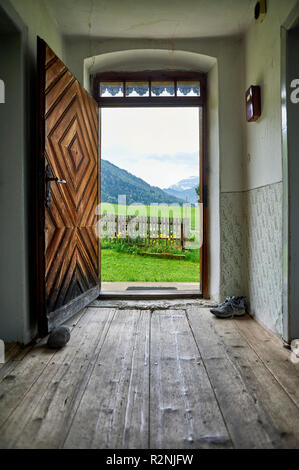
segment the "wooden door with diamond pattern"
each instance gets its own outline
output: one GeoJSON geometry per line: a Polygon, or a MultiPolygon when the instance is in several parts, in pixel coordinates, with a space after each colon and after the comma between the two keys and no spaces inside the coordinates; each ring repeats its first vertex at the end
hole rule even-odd
{"type": "Polygon", "coordinates": [[[45,42],[38,39],[39,93],[39,127],[40,131],[39,166],[39,207],[38,214],[39,224],[38,261],[40,329],[44,334],[76,313],[98,296],[100,288],[100,244],[97,235],[97,208],[100,201],[99,166],[99,144],[98,105],[45,42]]]}

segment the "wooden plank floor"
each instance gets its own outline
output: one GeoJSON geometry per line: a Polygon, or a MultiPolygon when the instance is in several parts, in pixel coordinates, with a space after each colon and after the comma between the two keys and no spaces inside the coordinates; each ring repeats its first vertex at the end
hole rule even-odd
{"type": "Polygon", "coordinates": [[[299,365],[291,364],[289,351],[283,348],[279,340],[248,317],[231,320],[217,320],[199,303],[191,300],[174,302],[96,302],[68,322],[72,329],[71,339],[67,347],[59,351],[48,350],[43,343],[23,349],[14,344],[7,345],[6,362],[0,369],[0,448],[106,448],[110,449],[167,448],[185,449],[218,448],[299,448],[299,365]]]}

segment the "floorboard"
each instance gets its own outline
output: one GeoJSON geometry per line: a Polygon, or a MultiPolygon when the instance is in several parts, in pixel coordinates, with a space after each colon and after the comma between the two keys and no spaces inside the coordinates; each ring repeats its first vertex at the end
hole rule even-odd
{"type": "Polygon", "coordinates": [[[130,311],[124,311],[118,310],[107,335],[106,340],[98,357],[96,366],[93,371],[65,443],[64,448],[148,448],[148,405],[149,381],[148,366],[149,330],[150,312],[130,311]]]}
{"type": "MultiPolygon", "coordinates": [[[[269,407],[275,406],[278,408],[286,405],[295,411],[290,399],[283,393],[277,393],[276,384],[271,376],[267,375],[267,371],[254,352],[245,346],[235,330],[234,321],[230,320],[225,321],[214,318],[204,309],[196,310],[191,308],[188,312],[188,318],[200,351],[202,355],[213,387],[235,446],[239,448],[281,448],[295,445],[294,441],[287,442],[282,438],[284,428],[277,412],[276,427],[273,421],[273,414],[269,412],[269,407]],[[274,406],[271,402],[267,404],[269,393],[268,386],[272,398],[282,399],[282,403],[276,402],[274,406]],[[257,373],[265,379],[263,385],[255,379],[257,373]],[[262,393],[257,394],[257,387],[262,393]]],[[[283,392],[280,386],[278,391],[283,392]]]]}
{"type": "MultiPolygon", "coordinates": [[[[216,332],[224,343],[227,350],[227,354],[231,357],[239,371],[247,388],[253,396],[256,402],[259,402],[259,406],[267,415],[277,433],[278,437],[275,447],[290,448],[299,448],[299,417],[298,408],[289,395],[256,353],[250,346],[238,328],[241,319],[227,322],[217,321],[214,322],[216,332]]],[[[289,371],[293,376],[292,372],[293,364],[290,363],[289,353],[283,349],[282,344],[274,338],[278,349],[283,357],[287,356],[289,371]]],[[[249,319],[248,325],[250,328],[252,320],[249,319]]],[[[299,387],[298,381],[296,386],[299,387]]]]}
{"type": "Polygon", "coordinates": [[[150,410],[151,448],[175,448],[179,449],[188,448],[226,448],[232,445],[212,388],[201,358],[188,325],[185,312],[178,310],[169,310],[167,311],[154,311],[152,315],[151,340],[151,373],[150,377],[151,385],[150,410]]]}
{"type": "Polygon", "coordinates": [[[23,348],[14,343],[6,346],[6,363],[0,366],[0,448],[62,448],[151,449],[299,448],[299,366],[291,363],[290,352],[283,348],[281,341],[248,317],[231,320],[216,320],[201,301],[107,301],[100,304],[95,302],[67,322],[71,329],[71,340],[65,348],[59,351],[46,349],[46,338],[36,345],[23,348]]]}
{"type": "Polygon", "coordinates": [[[65,437],[68,425],[76,408],[76,401],[80,395],[81,386],[84,382],[98,349],[100,348],[105,336],[105,327],[114,314],[111,310],[101,311],[101,316],[93,309],[88,309],[86,313],[80,320],[73,329],[70,341],[66,348],[56,352],[47,349],[41,344],[32,349],[25,362],[25,370],[17,370],[14,380],[8,381],[12,388],[6,392],[10,404],[20,403],[9,415],[4,401],[0,400],[0,417],[6,417],[0,428],[1,440],[5,447],[24,448],[58,448],[65,437]],[[22,398],[16,395],[24,384],[24,379],[32,381],[30,388],[23,388],[22,398]],[[45,355],[47,359],[43,361],[43,369],[36,359],[45,355]],[[18,387],[13,387],[15,382],[18,387]]]}
{"type": "Polygon", "coordinates": [[[240,318],[236,325],[240,332],[254,351],[255,351],[267,369],[270,371],[296,405],[299,406],[299,364],[293,364],[290,360],[290,353],[287,349],[283,348],[280,340],[275,336],[255,322],[249,317],[244,318],[240,318]]]}

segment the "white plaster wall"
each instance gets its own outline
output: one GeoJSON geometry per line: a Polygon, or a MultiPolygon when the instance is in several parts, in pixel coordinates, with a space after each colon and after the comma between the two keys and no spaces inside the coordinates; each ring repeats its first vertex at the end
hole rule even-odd
{"type": "Polygon", "coordinates": [[[246,123],[247,156],[245,189],[251,189],[282,181],[281,127],[281,43],[280,28],[283,23],[296,3],[296,0],[268,0],[268,13],[263,23],[259,25],[252,22],[245,39],[245,81],[246,89],[251,85],[260,85],[262,100],[262,117],[255,123],[246,123]]]}
{"type": "Polygon", "coordinates": [[[207,116],[208,122],[208,140],[207,144],[209,163],[209,178],[208,185],[210,189],[209,194],[209,219],[208,224],[209,230],[209,270],[210,274],[209,279],[210,295],[212,299],[219,301],[220,297],[220,264],[221,260],[220,255],[220,180],[219,151],[219,94],[218,71],[218,64],[215,64],[208,74],[208,90],[207,102],[208,112],[207,116]]]}
{"type": "Polygon", "coordinates": [[[253,23],[247,32],[244,43],[245,69],[245,90],[251,85],[260,85],[262,100],[262,117],[255,123],[245,123],[245,132],[246,154],[244,168],[244,237],[246,245],[246,289],[250,306],[250,312],[259,321],[278,335],[282,336],[282,226],[282,152],[281,129],[281,36],[280,32],[281,26],[288,16],[295,5],[297,0],[268,0],[268,13],[263,23],[259,25],[253,23]]]}

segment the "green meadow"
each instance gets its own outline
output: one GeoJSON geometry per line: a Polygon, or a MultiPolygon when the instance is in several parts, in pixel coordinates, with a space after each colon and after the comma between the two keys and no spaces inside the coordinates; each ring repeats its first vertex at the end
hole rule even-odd
{"type": "Polygon", "coordinates": [[[184,260],[152,258],[133,253],[123,252],[112,249],[102,249],[102,253],[101,276],[102,282],[193,282],[200,282],[199,261],[198,253],[191,259],[188,257],[184,260]]]}
{"type": "MultiPolygon", "coordinates": [[[[102,282],[199,282],[200,278],[199,265],[200,249],[187,249],[182,253],[176,246],[172,246],[171,242],[167,244],[162,241],[155,242],[154,246],[143,248],[139,247],[131,241],[130,243],[125,239],[109,238],[107,239],[103,238],[101,245],[102,249],[101,253],[102,265],[101,263],[102,282]],[[156,257],[147,256],[142,253],[147,252],[156,253],[156,251],[160,253],[185,254],[183,259],[165,259],[158,256],[156,257]]],[[[189,217],[191,220],[191,228],[196,226],[196,219],[199,220],[199,209],[194,207],[188,208],[188,213],[185,208],[178,206],[164,207],[166,206],[142,206],[134,205],[128,206],[113,204],[103,203],[101,209],[102,214],[126,215],[127,216],[134,215],[177,218],[189,217]]]]}

